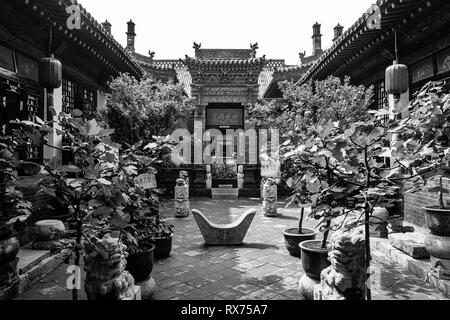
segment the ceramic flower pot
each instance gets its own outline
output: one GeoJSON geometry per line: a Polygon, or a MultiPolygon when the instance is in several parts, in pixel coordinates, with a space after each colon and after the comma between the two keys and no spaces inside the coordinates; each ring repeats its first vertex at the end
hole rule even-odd
{"type": "Polygon", "coordinates": [[[127,261],[126,270],[130,272],[134,279],[136,283],[142,282],[148,279],[152,273],[154,262],[154,256],[155,246],[151,244],[151,247],[143,252],[139,253],[131,254],[127,257],[127,261]]]}
{"type": "Polygon", "coordinates": [[[172,249],[172,241],[173,235],[170,236],[157,238],[156,237],[153,243],[154,243],[155,247],[154,255],[155,259],[165,259],[169,257],[172,249]]]}
{"type": "Polygon", "coordinates": [[[430,230],[434,235],[443,236],[450,236],[450,209],[442,209],[438,207],[425,207],[425,216],[427,225],[430,230]]]}
{"type": "Polygon", "coordinates": [[[301,252],[299,244],[309,240],[315,240],[316,236],[316,231],[309,229],[302,229],[302,233],[298,233],[297,227],[292,229],[288,229],[284,231],[285,243],[286,247],[289,252],[291,256],[297,257],[301,258],[301,252]]]}
{"type": "Polygon", "coordinates": [[[425,246],[427,250],[430,254],[431,256],[442,259],[450,260],[450,237],[439,236],[431,234],[430,234],[426,237],[425,242],[425,246]]]}
{"type": "Polygon", "coordinates": [[[322,249],[322,241],[311,240],[303,242],[299,245],[301,250],[302,264],[304,270],[308,277],[315,280],[320,280],[321,272],[325,269],[331,265],[328,259],[328,249],[322,249]]]}

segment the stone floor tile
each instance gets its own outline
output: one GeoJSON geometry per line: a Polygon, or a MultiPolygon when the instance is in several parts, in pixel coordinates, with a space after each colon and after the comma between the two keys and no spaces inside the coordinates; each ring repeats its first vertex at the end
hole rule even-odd
{"type": "Polygon", "coordinates": [[[239,285],[238,285],[232,288],[234,290],[238,291],[247,295],[251,293],[260,289],[260,288],[251,284],[244,283],[239,285]]]}

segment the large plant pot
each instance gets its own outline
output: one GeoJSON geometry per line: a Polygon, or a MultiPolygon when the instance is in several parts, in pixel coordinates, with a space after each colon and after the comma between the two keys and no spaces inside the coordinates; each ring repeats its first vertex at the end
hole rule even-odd
{"type": "Polygon", "coordinates": [[[430,254],[431,256],[442,259],[450,260],[450,237],[439,236],[431,234],[430,234],[426,237],[425,242],[425,246],[427,250],[430,254]]]}
{"type": "Polygon", "coordinates": [[[0,241],[0,265],[14,261],[18,253],[20,248],[20,244],[17,238],[13,237],[5,239],[1,240],[0,241]]]}
{"type": "Polygon", "coordinates": [[[173,236],[171,234],[171,236],[159,238],[155,238],[153,242],[156,248],[155,247],[154,255],[155,259],[165,259],[169,257],[172,249],[172,240],[173,236]]]}
{"type": "Polygon", "coordinates": [[[450,236],[450,209],[442,209],[438,207],[425,207],[425,214],[427,226],[434,235],[443,236],[450,236]]]}
{"type": "Polygon", "coordinates": [[[320,276],[322,271],[331,265],[328,259],[328,249],[322,249],[321,247],[322,241],[311,240],[310,241],[306,241],[300,244],[302,261],[302,265],[305,272],[307,276],[315,280],[320,280],[320,276]]]}
{"type": "Polygon", "coordinates": [[[63,222],[58,220],[42,220],[37,222],[36,222],[33,228],[34,233],[36,237],[37,241],[52,241],[57,240],[61,238],[65,231],[65,226],[63,222]]]}
{"type": "Polygon", "coordinates": [[[299,244],[310,240],[315,240],[316,236],[316,232],[314,230],[302,228],[302,233],[298,233],[298,228],[291,228],[293,229],[288,229],[284,231],[285,243],[286,247],[289,252],[291,256],[297,257],[301,257],[301,252],[299,244]]]}
{"type": "Polygon", "coordinates": [[[148,279],[152,273],[154,261],[154,255],[155,247],[153,244],[152,247],[141,253],[134,254],[130,254],[127,258],[127,263],[126,270],[130,272],[134,279],[136,283],[142,282],[148,279]]]}

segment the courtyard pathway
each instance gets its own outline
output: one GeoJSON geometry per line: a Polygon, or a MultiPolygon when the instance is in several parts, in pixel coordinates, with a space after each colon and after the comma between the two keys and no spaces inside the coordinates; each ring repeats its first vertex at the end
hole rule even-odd
{"type": "MultiPolygon", "coordinates": [[[[234,221],[245,211],[250,208],[258,209],[257,215],[248,233],[243,246],[235,247],[205,247],[201,234],[192,216],[186,219],[174,219],[174,202],[168,202],[163,210],[169,222],[175,226],[172,255],[169,259],[157,261],[152,274],[157,284],[157,290],[153,300],[301,300],[298,291],[298,282],[303,273],[300,260],[289,255],[284,246],[283,230],[296,227],[298,219],[298,209],[284,209],[285,202],[279,202],[279,211],[281,215],[277,218],[267,218],[263,216],[259,199],[222,200],[216,201],[209,199],[196,199],[191,202],[191,207],[202,211],[212,222],[227,223],[234,221]]],[[[374,300],[429,300],[446,299],[441,292],[374,252],[374,256],[378,257],[374,263],[375,281],[372,288],[374,300]]],[[[64,269],[68,266],[64,265],[24,293],[19,299],[47,300],[56,299],[71,299],[70,291],[64,288],[67,277],[64,269]]],[[[317,222],[309,220],[305,223],[309,227],[314,227],[317,222]]],[[[81,298],[86,299],[83,291],[81,298]]]]}

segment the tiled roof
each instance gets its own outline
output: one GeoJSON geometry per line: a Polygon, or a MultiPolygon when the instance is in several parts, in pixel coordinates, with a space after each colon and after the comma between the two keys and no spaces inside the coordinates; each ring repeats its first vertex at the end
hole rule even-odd
{"type": "Polygon", "coordinates": [[[122,72],[128,72],[136,76],[141,76],[143,72],[142,68],[135,62],[131,53],[126,50],[116,41],[112,35],[108,33],[100,23],[96,21],[88,11],[80,4],[75,0],[19,0],[27,7],[41,17],[46,18],[52,22],[54,32],[58,32],[75,45],[86,52],[95,59],[97,59],[115,73],[122,72]],[[78,5],[81,13],[81,29],[67,29],[67,20],[69,16],[65,9],[73,4],[78,5]]]}
{"type": "Polygon", "coordinates": [[[258,66],[265,65],[267,61],[264,57],[253,58],[247,59],[199,59],[186,56],[184,63],[189,67],[241,67],[258,66]]]}
{"type": "MultiPolygon", "coordinates": [[[[378,0],[376,4],[380,9],[382,15],[381,22],[381,29],[373,29],[368,26],[368,21],[371,15],[375,12],[372,7],[365,13],[347,30],[339,37],[329,49],[325,51],[306,73],[302,77],[298,83],[304,83],[312,79],[321,78],[338,73],[357,57],[374,45],[382,41],[387,37],[392,35],[396,26],[401,24],[405,24],[411,19],[422,13],[426,9],[437,4],[440,0],[429,1],[423,0],[378,0]]],[[[449,1],[444,0],[442,2],[449,1]]]]}

